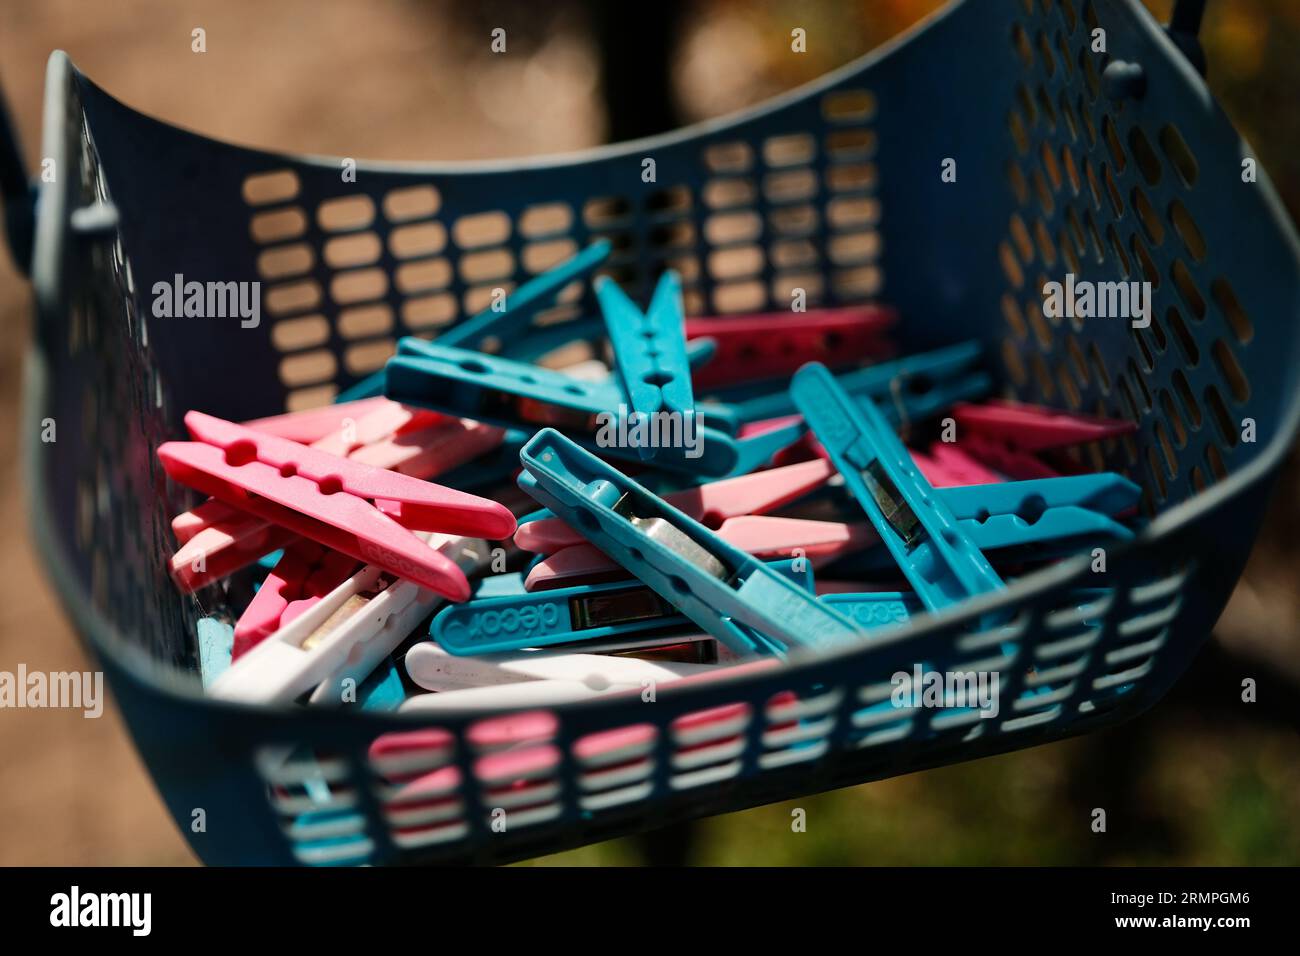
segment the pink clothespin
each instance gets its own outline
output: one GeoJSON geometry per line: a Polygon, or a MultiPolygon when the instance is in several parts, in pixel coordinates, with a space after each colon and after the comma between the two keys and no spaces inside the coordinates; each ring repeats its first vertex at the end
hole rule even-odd
{"type": "Polygon", "coordinates": [[[935,487],[947,487],[998,483],[1005,480],[1001,475],[987,468],[960,448],[951,443],[937,442],[931,445],[928,455],[911,449],[912,458],[926,479],[935,487]]]}
{"type": "Polygon", "coordinates": [[[972,432],[978,436],[999,439],[1022,451],[1039,451],[1115,437],[1134,432],[1137,426],[1130,422],[1062,412],[1046,407],[995,399],[991,399],[979,404],[959,403],[953,407],[952,414],[958,425],[959,434],[972,432]]]}
{"type": "Polygon", "coordinates": [[[469,596],[469,584],[460,568],[449,558],[430,548],[408,529],[435,531],[493,539],[505,538],[515,530],[515,518],[507,507],[480,497],[363,464],[191,410],[184,419],[195,441],[166,443],[157,450],[166,472],[176,481],[338,551],[379,566],[453,600],[463,600],[469,596]]]}
{"type": "Polygon", "coordinates": [[[382,396],[367,398],[247,421],[242,424],[262,432],[306,444],[315,442],[344,428],[348,421],[358,421],[365,415],[391,402],[382,396]]]}
{"type": "MultiPolygon", "coordinates": [[[[380,398],[345,404],[354,406],[366,403],[368,411],[356,419],[336,419],[334,429],[316,439],[311,447],[364,464],[428,480],[497,447],[505,435],[501,429],[471,421],[444,416],[380,398]]],[[[192,591],[223,578],[294,539],[292,534],[245,511],[211,500],[172,519],[172,529],[182,546],[171,561],[172,574],[186,591],[192,591]]]]}
{"type": "MultiPolygon", "coordinates": [[[[664,500],[694,519],[711,528],[719,528],[729,520],[744,516],[765,514],[811,492],[837,472],[829,462],[817,460],[709,483],[664,496],[664,500]]],[[[585,543],[585,538],[559,518],[549,518],[523,524],[517,531],[514,542],[521,549],[549,555],[564,548],[585,543]]]]}
{"type": "Polygon", "coordinates": [[[824,309],[795,314],[781,313],[686,319],[685,326],[686,339],[709,338],[716,342],[716,352],[708,363],[692,374],[695,388],[710,388],[789,375],[807,362],[816,361],[835,367],[852,364],[864,359],[892,354],[892,348],[883,334],[897,321],[897,313],[889,308],[868,305],[848,308],[824,309]]]}
{"type": "Polygon", "coordinates": [[[1034,454],[1012,447],[1003,441],[969,432],[963,433],[959,432],[956,447],[973,459],[1013,480],[1024,480],[1042,478],[1059,477],[1061,473],[1043,462],[1034,454]]]}
{"type": "Polygon", "coordinates": [[[240,617],[235,626],[232,660],[236,660],[268,636],[285,626],[328,594],[355,570],[358,563],[356,559],[300,537],[290,544],[240,617]]]}
{"type": "MultiPolygon", "coordinates": [[[[726,519],[717,530],[717,534],[729,543],[761,558],[770,559],[801,557],[808,559],[814,568],[876,544],[880,539],[869,522],[848,523],[755,515],[743,515],[726,519]]],[[[550,554],[532,568],[525,580],[525,590],[532,591],[617,580],[627,577],[629,573],[593,545],[583,543],[566,546],[550,554]]]]}

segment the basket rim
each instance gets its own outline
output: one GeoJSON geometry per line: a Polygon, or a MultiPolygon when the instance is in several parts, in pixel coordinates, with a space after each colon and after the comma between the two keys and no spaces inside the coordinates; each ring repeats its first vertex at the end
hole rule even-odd
{"type": "MultiPolygon", "coordinates": [[[[156,693],[186,698],[192,704],[294,716],[294,720],[338,719],[337,712],[289,705],[257,705],[220,701],[206,695],[197,678],[152,657],[94,609],[53,531],[48,490],[39,478],[37,416],[28,415],[21,447],[30,523],[37,549],[60,597],[81,634],[98,654],[110,658],[139,684],[156,693]]],[[[581,165],[714,134],[821,91],[882,60],[971,1],[954,0],[879,47],[821,77],[748,109],[651,137],[552,156],[467,162],[358,162],[358,168],[386,172],[466,175],[581,165]]],[[[884,645],[920,638],[933,631],[968,622],[1051,589],[1080,573],[1090,563],[1088,554],[1062,560],[1023,577],[1002,590],[923,617],[867,644],[826,651],[805,650],[792,654],[780,672],[796,678],[801,671],[823,663],[877,650],[884,645]]],[[[1116,559],[1193,524],[1266,479],[1278,468],[1300,424],[1300,393],[1291,395],[1279,428],[1251,460],[1223,480],[1155,516],[1135,538],[1107,550],[1116,559]]],[[[339,159],[280,153],[229,143],[143,114],[115,99],[78,71],[65,51],[55,50],[48,60],[44,110],[44,156],[65,156],[63,113],[68,84],[76,79],[90,84],[120,108],[152,122],[226,148],[275,159],[336,167],[339,159]]],[[[66,203],[62,192],[48,182],[41,186],[32,277],[39,316],[56,319],[60,314],[62,245],[66,237],[66,203]]],[[[1196,93],[1219,109],[1204,83],[1151,14],[1136,0],[1117,0],[1138,12],[1137,25],[1167,47],[1196,93]]],[[[48,370],[37,339],[28,346],[23,387],[23,407],[44,409],[49,395],[48,370]]],[[[1299,263],[1300,243],[1265,170],[1258,179],[1265,205],[1299,263]]],[[[374,727],[428,724],[428,715],[348,711],[348,721],[369,720],[374,727]]],[[[618,696],[547,707],[557,713],[617,706],[618,696]]],[[[477,711],[447,712],[438,718],[450,727],[512,710],[503,708],[490,714],[477,711]]],[[[666,684],[663,695],[691,697],[720,685],[726,680],[675,690],[666,684]]]]}

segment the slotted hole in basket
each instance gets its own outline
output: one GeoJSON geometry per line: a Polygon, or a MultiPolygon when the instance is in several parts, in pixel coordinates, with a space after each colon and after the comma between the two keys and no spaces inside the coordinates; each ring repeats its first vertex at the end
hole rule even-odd
{"type": "Polygon", "coordinates": [[[709,180],[701,192],[705,206],[715,210],[728,210],[752,205],[758,196],[753,178],[721,178],[709,180]]]}
{"type": "Polygon", "coordinates": [[[1026,69],[1032,68],[1034,57],[1032,46],[1024,27],[1018,23],[1012,25],[1011,38],[1013,48],[1026,69]]]}
{"type": "Polygon", "coordinates": [[[1073,373],[1080,386],[1086,387],[1089,377],[1085,357],[1076,336],[1070,334],[1066,339],[1066,349],[1073,373]]]}
{"type": "Polygon", "coordinates": [[[1094,55],[1087,44],[1081,50],[1079,59],[1081,69],[1085,79],[1087,92],[1090,99],[1095,100],[1100,90],[1100,80],[1094,61],[1094,55]]]}
{"type": "Polygon", "coordinates": [[[715,279],[724,280],[733,280],[757,275],[762,269],[764,262],[763,249],[756,245],[742,247],[735,247],[711,253],[708,258],[708,270],[715,279]]]}
{"type": "Polygon", "coordinates": [[[391,307],[385,304],[373,304],[341,310],[337,319],[337,327],[341,336],[347,339],[362,339],[384,334],[391,330],[394,319],[391,307]]]}
{"type": "Polygon", "coordinates": [[[242,192],[245,202],[250,205],[264,205],[291,200],[297,196],[300,188],[300,181],[295,171],[288,169],[284,169],[249,175],[243,182],[242,192]]]}
{"type": "Polygon", "coordinates": [[[354,195],[333,198],[320,203],[317,210],[317,221],[320,228],[328,232],[352,231],[367,228],[372,224],[375,216],[374,201],[367,195],[354,195]]]}
{"type": "Polygon", "coordinates": [[[1066,230],[1062,229],[1058,234],[1057,239],[1058,248],[1067,266],[1069,272],[1077,275],[1082,271],[1080,262],[1077,257],[1075,249],[1066,230]]]}
{"type": "Polygon", "coordinates": [[[280,364],[279,371],[280,380],[286,387],[293,388],[311,384],[316,384],[333,378],[337,371],[337,362],[333,353],[325,349],[285,357],[280,364]]]}
{"type": "Polygon", "coordinates": [[[832,278],[832,288],[836,296],[841,300],[862,300],[878,295],[883,283],[883,272],[876,265],[864,265],[834,271],[832,278]]]}
{"type": "Polygon", "coordinates": [[[372,268],[338,274],[331,282],[330,290],[332,299],[339,304],[349,304],[367,301],[382,297],[388,290],[388,274],[382,269],[372,268]]]}
{"type": "Polygon", "coordinates": [[[457,316],[457,306],[455,298],[449,294],[441,294],[408,299],[402,305],[402,320],[407,327],[416,330],[439,327],[447,324],[457,316]]]}
{"type": "Polygon", "coordinates": [[[1073,155],[1068,148],[1063,146],[1061,150],[1061,162],[1066,174],[1066,179],[1074,196],[1078,196],[1083,185],[1073,155]]]}
{"type": "Polygon", "coordinates": [[[1203,393],[1203,399],[1213,421],[1222,443],[1229,448],[1234,448],[1238,440],[1238,432],[1226,405],[1217,388],[1212,385],[1206,387],[1203,393]]]}
{"type": "Polygon", "coordinates": [[[307,222],[305,213],[297,206],[255,214],[250,221],[250,233],[253,239],[260,244],[276,243],[302,236],[306,230],[307,222]]]}
{"type": "Polygon", "coordinates": [[[1159,141],[1162,149],[1185,187],[1190,188],[1195,185],[1198,175],[1198,165],[1194,156],[1180,132],[1173,124],[1167,124],[1160,130],[1159,141]]]}
{"type": "Polygon", "coordinates": [[[503,244],[510,238],[512,222],[507,213],[500,211],[488,211],[463,216],[456,220],[451,231],[453,241],[461,249],[478,249],[503,244]]]}
{"type": "Polygon", "coordinates": [[[290,245],[273,247],[259,254],[257,262],[259,275],[266,279],[275,280],[298,275],[309,271],[314,263],[314,254],[312,248],[304,242],[290,245]]]}
{"type": "Polygon", "coordinates": [[[492,249],[463,255],[458,264],[461,278],[468,284],[508,279],[513,273],[515,268],[514,256],[506,249],[492,249]]]}
{"type": "Polygon", "coordinates": [[[1173,431],[1173,438],[1179,449],[1186,447],[1188,436],[1187,429],[1182,417],[1179,413],[1169,390],[1161,389],[1158,395],[1159,402],[1166,419],[1173,431]]]}
{"type": "MultiPolygon", "coordinates": [[[[326,243],[324,253],[326,261],[334,268],[343,268],[370,265],[378,260],[382,251],[382,244],[377,235],[368,232],[331,239],[326,243]]],[[[366,270],[365,273],[353,273],[353,275],[370,275],[379,270],[366,270]]]]}
{"type": "Polygon", "coordinates": [[[1017,86],[1016,96],[1022,111],[1028,122],[1031,127],[1037,122],[1037,108],[1027,87],[1023,83],[1017,86]]]}
{"type": "Polygon", "coordinates": [[[1019,388],[1026,384],[1028,376],[1020,355],[1013,342],[1009,339],[1004,339],[1002,347],[1002,352],[1004,364],[1013,383],[1019,388]]]}
{"type": "Polygon", "coordinates": [[[1063,180],[1061,170],[1050,144],[1044,142],[1040,150],[1040,156],[1043,168],[1047,174],[1053,190],[1060,191],[1063,180]]]}
{"type": "Polygon", "coordinates": [[[1193,367],[1199,363],[1200,357],[1199,347],[1186,325],[1181,314],[1176,308],[1170,307],[1166,314],[1167,322],[1177,344],[1188,366],[1193,367]]]}
{"type": "Polygon", "coordinates": [[[1111,390],[1111,379],[1096,342],[1089,342],[1088,357],[1095,376],[1104,394],[1109,394],[1111,390]]]}
{"type": "Polygon", "coordinates": [[[267,310],[273,315],[285,315],[314,308],[321,303],[321,286],[314,280],[301,280],[272,287],[264,293],[264,303],[267,310]]]}
{"type": "Polygon", "coordinates": [[[1226,478],[1228,473],[1218,446],[1211,445],[1207,447],[1205,457],[1208,464],[1215,479],[1220,481],[1226,478]]]}
{"type": "Polygon", "coordinates": [[[1143,177],[1150,186],[1158,185],[1161,175],[1161,164],[1150,142],[1140,128],[1135,126],[1129,130],[1129,146],[1137,166],[1143,177]]]}
{"type": "Polygon", "coordinates": [[[768,174],[764,177],[763,190],[765,198],[775,204],[810,200],[817,192],[817,177],[811,169],[801,168],[768,174]]]}
{"type": "Polygon", "coordinates": [[[1028,201],[1028,185],[1021,170],[1015,162],[1008,162],[1007,167],[1008,182],[1019,205],[1025,205],[1028,201]]]}
{"type": "Polygon", "coordinates": [[[1199,404],[1196,400],[1186,374],[1179,368],[1173,372],[1171,379],[1192,429],[1199,431],[1203,420],[1199,404]]]}
{"type": "Polygon", "coordinates": [[[1136,233],[1130,238],[1130,247],[1146,280],[1151,284],[1153,290],[1158,289],[1160,284],[1160,277],[1158,268],[1136,233]]]}
{"type": "Polygon", "coordinates": [[[1008,113],[1008,126],[1018,153],[1024,155],[1028,153],[1029,147],[1029,141],[1020,112],[1013,110],[1008,113]]]}
{"type": "Polygon", "coordinates": [[[754,159],[753,150],[746,141],[709,144],[703,151],[704,164],[714,174],[736,174],[744,172],[752,168],[754,159]]]}
{"type": "Polygon", "coordinates": [[[1045,33],[1040,30],[1037,34],[1037,46],[1040,53],[1049,78],[1054,76],[1056,71],[1055,57],[1053,53],[1045,33]]]}
{"type": "Polygon", "coordinates": [[[872,188],[876,181],[876,167],[870,163],[851,163],[830,167],[826,172],[826,184],[833,192],[861,192],[872,188]]]}
{"type": "Polygon", "coordinates": [[[1035,223],[1035,238],[1044,263],[1049,268],[1054,266],[1057,258],[1055,245],[1042,219],[1038,219],[1035,223]]]}
{"type": "Polygon", "coordinates": [[[383,203],[384,216],[391,222],[397,223],[432,217],[440,208],[440,195],[432,185],[417,185],[408,187],[402,187],[391,190],[386,194],[383,203]]]}
{"type": "Polygon", "coordinates": [[[1218,339],[1212,347],[1211,353],[1218,368],[1229,389],[1234,401],[1240,404],[1248,400],[1250,395],[1249,383],[1241,367],[1224,339],[1218,339]]]}
{"type": "Polygon", "coordinates": [[[825,141],[827,154],[832,162],[861,161],[870,158],[875,152],[877,144],[877,136],[874,130],[867,128],[835,130],[828,134],[825,141]]]}
{"type": "Polygon", "coordinates": [[[802,205],[775,209],[770,212],[768,218],[769,227],[776,236],[797,237],[806,237],[816,231],[818,218],[816,209],[811,205],[802,205]]]}
{"type": "Polygon", "coordinates": [[[577,243],[571,239],[555,239],[528,243],[523,249],[522,258],[524,267],[529,273],[537,274],[545,271],[574,256],[578,251],[577,243]]]}
{"type": "Polygon", "coordinates": [[[1013,213],[1009,224],[1011,237],[1021,260],[1027,264],[1034,259],[1034,248],[1033,241],[1023,220],[1019,214],[1013,213]]]}
{"type": "Polygon", "coordinates": [[[1206,314],[1206,302],[1198,289],[1188,268],[1181,259],[1175,261],[1171,268],[1171,275],[1175,285],[1184,301],[1191,311],[1193,320],[1202,321],[1206,314]]]}
{"type": "Polygon", "coordinates": [[[1038,109],[1044,119],[1049,132],[1055,132],[1057,125],[1057,117],[1050,96],[1045,88],[1040,85],[1036,90],[1038,109]]]}
{"type": "Polygon", "coordinates": [[[762,151],[765,164],[770,168],[779,168],[805,165],[811,162],[816,152],[816,141],[812,135],[806,132],[799,132],[769,137],[763,142],[762,151]]]}
{"type": "Polygon", "coordinates": [[[756,241],[762,234],[762,221],[758,213],[751,210],[736,212],[715,214],[706,219],[704,225],[704,236],[709,245],[717,246],[756,241]]]}
{"type": "Polygon", "coordinates": [[[1107,226],[1107,239],[1114,254],[1123,276],[1127,278],[1132,275],[1131,263],[1124,249],[1114,224],[1107,226]]]}
{"type": "Polygon", "coordinates": [[[446,228],[441,222],[432,221],[403,226],[393,229],[388,238],[389,249],[393,256],[400,259],[409,259],[439,254],[445,249],[447,238],[446,228]]]}
{"type": "Polygon", "coordinates": [[[321,315],[311,315],[277,321],[272,328],[272,344],[278,351],[289,352],[322,345],[329,340],[329,322],[321,315]]]}
{"type": "Polygon", "coordinates": [[[1186,208],[1180,201],[1175,199],[1169,205],[1168,212],[1171,223],[1188,251],[1197,262],[1203,261],[1206,255],[1206,245],[1202,234],[1186,208]]]}
{"type": "Polygon", "coordinates": [[[1230,283],[1225,278],[1216,278],[1211,284],[1211,294],[1224,316],[1231,331],[1238,341],[1243,344],[1248,343],[1253,337],[1253,326],[1230,283]]]}
{"type": "Polygon", "coordinates": [[[1124,207],[1122,197],[1117,183],[1109,167],[1102,163],[1102,177],[1106,187],[1106,191],[1111,203],[1114,216],[1118,218],[1123,215],[1124,207]]]}
{"type": "Polygon", "coordinates": [[[1032,173],[1032,179],[1036,195],[1044,214],[1049,217],[1053,215],[1055,208],[1055,201],[1042,170],[1035,168],[1032,173]]]}
{"type": "Polygon", "coordinates": [[[565,234],[571,229],[574,217],[572,207],[566,203],[554,202],[529,206],[523,211],[518,220],[519,232],[525,237],[530,239],[547,238],[565,234]]]}
{"type": "Polygon", "coordinates": [[[1103,199],[1102,194],[1102,188],[1098,179],[1093,165],[1090,160],[1085,158],[1085,173],[1094,207],[1099,212],[1102,208],[1103,199]]]}
{"type": "Polygon", "coordinates": [[[344,353],[344,364],[349,374],[362,375],[381,368],[396,351],[396,343],[390,337],[351,346],[344,353]]]}
{"type": "Polygon", "coordinates": [[[834,91],[825,95],[822,100],[822,112],[825,119],[832,123],[861,123],[870,120],[875,113],[876,101],[874,94],[865,89],[847,89],[834,91]]]}
{"type": "Polygon", "coordinates": [[[451,265],[446,259],[440,258],[407,263],[398,267],[395,273],[395,281],[398,288],[404,294],[416,293],[444,289],[451,283],[453,272],[451,265]]]}
{"type": "Polygon", "coordinates": [[[1013,334],[1018,339],[1022,340],[1028,335],[1028,328],[1023,317],[1017,300],[1009,291],[1001,296],[1001,304],[1004,317],[1013,334]]]}
{"type": "Polygon", "coordinates": [[[1163,241],[1164,233],[1164,226],[1158,214],[1143,191],[1136,187],[1131,191],[1130,198],[1144,231],[1152,243],[1157,246],[1163,241]]]}
{"type": "Polygon", "coordinates": [[[1009,282],[1017,289],[1022,287],[1024,283],[1024,274],[1009,244],[1004,241],[999,245],[999,258],[1005,275],[1009,282]]]}

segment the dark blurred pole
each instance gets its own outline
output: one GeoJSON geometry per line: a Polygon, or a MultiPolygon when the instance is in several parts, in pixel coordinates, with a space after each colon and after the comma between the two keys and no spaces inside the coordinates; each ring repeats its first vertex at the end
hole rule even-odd
{"type": "Polygon", "coordinates": [[[610,141],[617,142],[671,130],[682,124],[673,92],[671,71],[674,51],[685,6],[681,0],[663,0],[650,4],[640,4],[622,0],[585,0],[599,56],[602,88],[607,110],[610,141]]]}
{"type": "MultiPolygon", "coordinates": [[[[622,0],[585,0],[600,61],[601,82],[608,120],[608,138],[613,143],[672,130],[683,124],[673,92],[671,69],[684,5],[680,0],[663,0],[646,6],[622,0]]],[[[646,864],[653,866],[679,866],[688,864],[700,830],[696,821],[687,821],[658,830],[636,835],[634,839],[646,864]]]]}

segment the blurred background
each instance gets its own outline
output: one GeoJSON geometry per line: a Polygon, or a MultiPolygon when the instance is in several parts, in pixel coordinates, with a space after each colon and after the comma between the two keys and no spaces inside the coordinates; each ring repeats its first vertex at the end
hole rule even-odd
{"type": "MultiPolygon", "coordinates": [[[[546,4],[489,0],[276,0],[118,0],[112,4],[67,0],[0,0],[0,77],[32,168],[38,167],[44,63],[57,47],[111,94],[143,112],[214,137],[268,149],[385,160],[511,157],[570,150],[659,131],[754,104],[852,60],[942,6],[940,0],[663,0],[649,5],[597,0],[552,0],[546,4]],[[795,25],[808,31],[807,54],[791,56],[788,36],[795,25]],[[489,53],[490,31],[507,29],[508,56],[489,53]],[[194,27],[206,29],[207,53],[189,51],[194,27]]],[[[781,804],[546,858],[541,864],[596,864],[681,861],[709,864],[1297,864],[1300,858],[1300,472],[1294,452],[1278,484],[1265,534],[1215,636],[1171,695],[1152,712],[1109,733],[781,804]],[[1240,679],[1254,676],[1262,689],[1257,705],[1240,704],[1240,679]],[[1090,832],[1089,812],[1107,807],[1109,833],[1090,832]],[[808,811],[807,833],[790,833],[792,807],[808,811]]],[[[83,720],[79,711],[0,711],[0,864],[193,864],[111,706],[100,720],[83,720]]],[[[1202,35],[1212,90],[1257,152],[1293,216],[1300,212],[1300,4],[1292,0],[1210,0],[1202,35]]],[[[28,544],[16,463],[21,359],[30,329],[30,289],[5,255],[0,257],[0,438],[0,670],[80,670],[89,666],[28,544]]],[[[1164,20],[1173,0],[1149,0],[1153,12],[1164,20]]]]}

